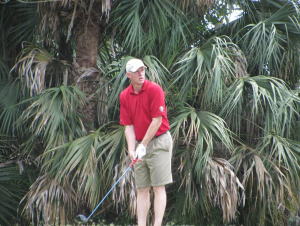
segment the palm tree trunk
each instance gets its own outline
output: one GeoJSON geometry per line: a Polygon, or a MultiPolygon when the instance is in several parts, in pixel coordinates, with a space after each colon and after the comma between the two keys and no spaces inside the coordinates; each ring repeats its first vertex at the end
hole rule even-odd
{"type": "Polygon", "coordinates": [[[88,105],[83,109],[83,113],[86,117],[89,122],[85,124],[88,129],[92,129],[93,125],[95,124],[97,104],[98,100],[93,94],[95,94],[97,89],[100,78],[99,73],[91,73],[83,77],[84,70],[90,68],[97,68],[97,59],[99,43],[100,30],[101,6],[101,2],[98,1],[93,4],[93,12],[89,16],[89,17],[85,15],[81,18],[77,18],[77,22],[75,26],[76,44],[76,59],[73,64],[73,71],[75,72],[71,79],[72,84],[74,84],[82,91],[86,93],[89,99],[88,105]],[[89,123],[92,127],[88,125],[89,123]]]}

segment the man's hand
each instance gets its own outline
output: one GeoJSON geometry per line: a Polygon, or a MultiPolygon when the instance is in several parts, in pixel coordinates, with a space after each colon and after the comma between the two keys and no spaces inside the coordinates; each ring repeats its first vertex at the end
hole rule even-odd
{"type": "Polygon", "coordinates": [[[136,158],[136,152],[134,151],[129,151],[128,153],[131,160],[132,161],[134,161],[136,158]]]}
{"type": "Polygon", "coordinates": [[[138,158],[138,161],[137,162],[143,161],[142,159],[146,154],[146,148],[143,144],[139,144],[136,150],[137,151],[129,151],[129,155],[132,162],[133,161],[138,158]]]}
{"type": "Polygon", "coordinates": [[[136,150],[136,156],[138,159],[142,159],[146,154],[146,148],[143,144],[139,144],[136,150]]]}

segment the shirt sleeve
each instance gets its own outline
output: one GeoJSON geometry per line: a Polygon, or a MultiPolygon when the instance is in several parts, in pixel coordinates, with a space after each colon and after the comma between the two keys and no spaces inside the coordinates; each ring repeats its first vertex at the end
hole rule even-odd
{"type": "Polygon", "coordinates": [[[120,97],[120,125],[132,125],[133,123],[130,117],[129,118],[129,114],[126,103],[126,99],[125,99],[124,95],[121,94],[120,97]]]}
{"type": "Polygon", "coordinates": [[[166,115],[165,102],[165,94],[161,87],[157,85],[151,92],[152,93],[151,97],[150,112],[152,118],[158,117],[161,116],[166,115]]]}

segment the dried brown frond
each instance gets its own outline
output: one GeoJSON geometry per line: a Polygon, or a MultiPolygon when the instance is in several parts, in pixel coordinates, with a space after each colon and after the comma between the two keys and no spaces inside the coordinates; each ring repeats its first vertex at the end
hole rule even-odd
{"type": "Polygon", "coordinates": [[[272,194],[272,179],[269,173],[266,169],[260,157],[254,154],[251,162],[244,162],[243,165],[244,175],[242,184],[245,186],[249,183],[253,186],[247,186],[250,190],[250,194],[254,194],[252,189],[256,187],[252,185],[257,183],[256,190],[257,193],[256,198],[256,202],[259,197],[260,202],[263,199],[265,191],[268,197],[268,200],[272,194]]]}
{"type": "Polygon", "coordinates": [[[243,52],[240,50],[233,47],[230,47],[230,48],[232,52],[233,53],[232,58],[235,64],[235,70],[236,78],[248,77],[246,76],[250,75],[247,73],[247,69],[248,65],[247,60],[243,52]]]}
{"type": "MultiPolygon", "coordinates": [[[[132,170],[129,170],[124,176],[112,192],[113,199],[116,206],[118,207],[122,210],[123,208],[127,208],[126,202],[127,204],[129,201],[129,207],[131,211],[131,215],[134,216],[136,213],[136,193],[134,180],[134,176],[132,172],[132,170]]],[[[112,185],[116,183],[120,176],[121,175],[125,172],[128,167],[130,163],[130,159],[127,155],[126,160],[126,164],[122,165],[116,165],[115,170],[115,174],[112,183],[112,185]]]]}
{"type": "Polygon", "coordinates": [[[38,178],[32,185],[29,191],[23,199],[22,201],[26,201],[23,212],[30,216],[33,222],[37,221],[38,225],[40,220],[43,225],[53,225],[54,222],[58,225],[65,225],[68,221],[69,211],[72,211],[75,203],[73,203],[75,199],[75,193],[71,185],[66,183],[62,186],[55,178],[51,178],[47,175],[43,175],[38,178]],[[39,217],[42,216],[42,219],[39,217]]]}
{"type": "Polygon", "coordinates": [[[54,85],[57,86],[61,86],[62,80],[66,83],[70,66],[67,61],[55,59],[53,55],[46,51],[46,50],[26,42],[17,62],[12,70],[17,70],[19,75],[30,91],[30,95],[33,96],[40,93],[46,89],[54,85]],[[49,71],[49,77],[47,79],[46,77],[49,71]],[[46,80],[49,80],[48,84],[46,84],[46,80]],[[63,75],[60,74],[62,71],[63,75]],[[50,73],[51,71],[54,73],[50,73]]]}
{"type": "Polygon", "coordinates": [[[206,168],[203,172],[205,179],[205,181],[207,196],[212,205],[220,206],[223,212],[223,221],[226,223],[231,221],[235,219],[238,204],[242,202],[244,206],[244,188],[235,174],[232,170],[233,167],[231,165],[227,160],[219,158],[210,158],[207,163],[206,168]]]}

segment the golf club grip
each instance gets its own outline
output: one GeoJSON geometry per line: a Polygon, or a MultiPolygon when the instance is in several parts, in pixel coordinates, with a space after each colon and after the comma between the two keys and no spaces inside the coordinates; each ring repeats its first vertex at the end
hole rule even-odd
{"type": "Polygon", "coordinates": [[[110,193],[113,189],[119,182],[123,177],[131,168],[138,160],[138,158],[136,158],[136,159],[132,161],[132,162],[126,170],[122,175],[112,187],[109,191],[104,197],[101,201],[97,206],[88,217],[87,220],[91,219],[90,218],[102,203],[110,193]]]}
{"type": "Polygon", "coordinates": [[[132,167],[138,160],[138,158],[137,158],[133,160],[129,166],[130,167],[132,167]]]}

